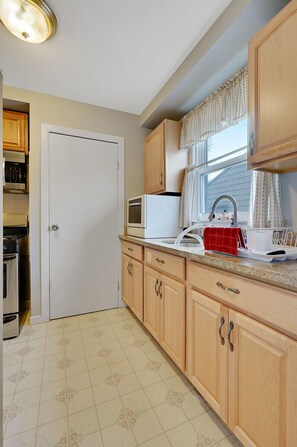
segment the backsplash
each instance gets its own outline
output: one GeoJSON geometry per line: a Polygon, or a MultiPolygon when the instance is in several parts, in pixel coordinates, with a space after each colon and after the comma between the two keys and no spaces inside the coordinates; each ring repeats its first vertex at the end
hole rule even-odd
{"type": "Polygon", "coordinates": [[[29,210],[29,195],[27,194],[13,194],[5,193],[7,194],[3,194],[3,209],[4,213],[24,214],[28,214],[29,210]]]}

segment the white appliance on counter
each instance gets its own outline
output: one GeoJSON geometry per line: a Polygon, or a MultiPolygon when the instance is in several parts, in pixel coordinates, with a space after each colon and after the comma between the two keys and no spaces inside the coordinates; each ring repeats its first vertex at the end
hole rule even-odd
{"type": "Polygon", "coordinates": [[[129,199],[127,200],[127,234],[133,236],[144,238],[176,237],[181,231],[179,224],[180,197],[175,196],[155,195],[143,195],[129,199]]]}

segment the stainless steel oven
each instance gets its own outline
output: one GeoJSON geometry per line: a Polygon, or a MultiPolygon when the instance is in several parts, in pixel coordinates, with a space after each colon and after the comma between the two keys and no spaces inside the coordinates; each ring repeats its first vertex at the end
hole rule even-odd
{"type": "Polygon", "coordinates": [[[10,232],[14,233],[15,228],[8,228],[4,226],[3,230],[4,234],[3,243],[3,335],[4,339],[18,336],[24,323],[30,305],[29,264],[28,237],[26,234],[27,229],[19,227],[17,230],[20,234],[7,234],[10,232]]]}
{"type": "Polygon", "coordinates": [[[11,253],[9,254],[4,254],[3,257],[3,328],[4,338],[12,337],[18,335],[19,327],[19,271],[18,273],[19,265],[19,257],[18,253],[11,253]]]}

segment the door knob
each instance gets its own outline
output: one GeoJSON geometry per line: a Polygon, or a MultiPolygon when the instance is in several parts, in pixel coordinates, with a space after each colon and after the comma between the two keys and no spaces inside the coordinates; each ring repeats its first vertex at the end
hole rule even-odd
{"type": "Polygon", "coordinates": [[[59,229],[59,225],[57,224],[53,224],[51,228],[52,228],[53,231],[58,231],[59,229]]]}

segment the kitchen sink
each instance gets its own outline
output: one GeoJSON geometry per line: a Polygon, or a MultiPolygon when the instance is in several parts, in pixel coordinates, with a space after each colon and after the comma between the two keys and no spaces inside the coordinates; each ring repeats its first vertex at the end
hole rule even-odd
{"type": "MultiPolygon", "coordinates": [[[[199,247],[200,245],[198,241],[192,240],[193,241],[188,241],[182,240],[184,241],[180,241],[180,243],[176,246],[185,247],[199,247]]],[[[163,244],[174,245],[175,241],[175,239],[171,240],[173,241],[159,241],[163,243],[163,244]]]]}
{"type": "MultiPolygon", "coordinates": [[[[188,240],[184,239],[177,245],[176,243],[176,247],[197,247],[201,248],[200,242],[194,239],[188,240]]],[[[171,246],[174,245],[175,245],[175,239],[169,240],[168,239],[166,240],[159,241],[163,244],[167,244],[171,246]]]]}

